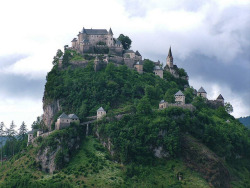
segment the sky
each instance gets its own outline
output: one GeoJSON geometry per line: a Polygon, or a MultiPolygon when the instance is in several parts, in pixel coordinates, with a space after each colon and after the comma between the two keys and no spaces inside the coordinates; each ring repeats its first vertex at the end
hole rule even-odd
{"type": "Polygon", "coordinates": [[[13,119],[17,127],[24,121],[30,130],[33,121],[43,113],[42,100],[47,73],[51,70],[53,57],[58,49],[63,49],[63,45],[71,45],[71,41],[83,27],[97,29],[107,29],[112,28],[115,37],[122,33],[132,38],[132,49],[140,52],[143,57],[155,61],[159,60],[165,65],[169,47],[171,46],[174,59],[174,64],[186,70],[189,76],[190,85],[197,89],[203,86],[207,93],[209,99],[216,99],[218,95],[222,94],[226,102],[230,102],[234,109],[233,115],[237,118],[250,115],[250,0],[181,0],[177,1],[167,0],[94,0],[89,1],[83,0],[52,0],[10,0],[1,2],[0,11],[0,21],[1,25],[0,36],[0,120],[8,127],[13,119]]]}

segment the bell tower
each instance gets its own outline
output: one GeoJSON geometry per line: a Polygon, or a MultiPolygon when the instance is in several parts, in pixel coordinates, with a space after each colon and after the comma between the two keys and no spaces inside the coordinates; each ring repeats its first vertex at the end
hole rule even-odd
{"type": "Polygon", "coordinates": [[[169,68],[173,68],[173,59],[171,50],[171,46],[170,45],[169,52],[167,58],[167,64],[169,68]]]}

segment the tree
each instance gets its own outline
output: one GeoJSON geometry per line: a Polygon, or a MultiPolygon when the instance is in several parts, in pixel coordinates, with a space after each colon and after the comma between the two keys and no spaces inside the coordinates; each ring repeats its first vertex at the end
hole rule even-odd
{"type": "Polygon", "coordinates": [[[10,147],[12,147],[12,155],[14,155],[14,151],[15,145],[14,147],[15,143],[15,139],[16,133],[15,129],[16,125],[15,126],[14,121],[12,121],[10,125],[10,127],[11,128],[7,129],[7,135],[8,139],[11,143],[10,147]]]}
{"type": "Polygon", "coordinates": [[[59,49],[58,49],[56,54],[57,55],[53,57],[53,59],[52,64],[55,65],[57,64],[59,59],[63,54],[63,52],[59,49]]]}
{"type": "Polygon", "coordinates": [[[2,144],[3,142],[2,137],[3,139],[4,133],[5,133],[3,129],[4,125],[3,121],[2,123],[1,121],[0,128],[0,142],[1,156],[1,164],[3,164],[2,158],[3,156],[3,148],[2,144]]]}
{"type": "Polygon", "coordinates": [[[130,49],[132,41],[131,40],[129,37],[122,34],[120,34],[120,37],[119,35],[118,39],[122,44],[124,49],[126,50],[130,49]]]}
{"type": "Polygon", "coordinates": [[[23,121],[19,129],[19,135],[18,135],[21,140],[24,140],[25,138],[26,133],[27,135],[27,130],[26,126],[24,122],[23,121]]]}
{"type": "Polygon", "coordinates": [[[147,114],[145,115],[150,114],[152,113],[152,108],[151,106],[148,98],[144,97],[145,98],[142,98],[137,106],[137,112],[141,114],[147,114]]]}
{"type": "Polygon", "coordinates": [[[144,72],[153,73],[154,63],[151,61],[147,59],[145,61],[144,59],[143,66],[143,70],[144,72]]]}
{"type": "Polygon", "coordinates": [[[226,102],[224,106],[226,112],[230,114],[231,113],[233,112],[233,106],[228,102],[226,102]]]}

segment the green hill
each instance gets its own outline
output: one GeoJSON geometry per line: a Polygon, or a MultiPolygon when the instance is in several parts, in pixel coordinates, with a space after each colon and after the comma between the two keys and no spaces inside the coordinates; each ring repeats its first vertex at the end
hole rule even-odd
{"type": "MultiPolygon", "coordinates": [[[[51,104],[55,101],[60,101],[60,109],[54,117],[54,121],[49,128],[54,129],[56,119],[62,112],[77,114],[82,122],[87,121],[87,117],[96,115],[96,110],[102,106],[107,112],[107,118],[90,125],[89,136],[86,136],[86,126],[73,124],[68,128],[56,131],[44,138],[40,137],[35,141],[34,146],[30,146],[17,154],[0,167],[0,187],[208,187],[212,186],[217,187],[246,187],[250,185],[250,131],[225,111],[224,107],[211,108],[204,98],[193,96],[193,89],[189,88],[184,91],[184,85],[189,84],[186,80],[173,77],[169,72],[164,71],[164,79],[154,75],[151,69],[146,67],[153,67],[153,62],[149,60],[144,61],[145,68],[144,73],[140,74],[124,65],[116,66],[110,63],[100,71],[95,72],[92,59],[85,68],[70,66],[70,59],[75,57],[68,56],[63,68],[59,68],[56,64],[48,74],[45,88],[43,101],[45,106],[51,104]],[[179,90],[183,90],[186,97],[186,103],[192,103],[197,109],[193,111],[176,107],[172,107],[162,110],[158,110],[159,101],[163,99],[168,102],[174,103],[174,94],[179,90]],[[54,166],[56,170],[48,174],[49,165],[54,166]],[[120,120],[115,117],[119,114],[124,114],[120,120]]],[[[42,123],[39,127],[45,129],[42,123]]],[[[185,70],[179,70],[185,74],[185,70]]]]}

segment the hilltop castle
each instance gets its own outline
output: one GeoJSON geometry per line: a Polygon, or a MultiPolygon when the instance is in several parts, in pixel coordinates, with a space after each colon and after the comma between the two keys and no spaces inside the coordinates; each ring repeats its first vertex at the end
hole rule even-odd
{"type": "Polygon", "coordinates": [[[113,37],[113,33],[111,27],[108,32],[106,29],[86,29],[83,27],[82,31],[77,34],[78,38],[74,38],[71,42],[72,42],[72,48],[76,50],[81,54],[86,53],[97,53],[100,51],[108,51],[110,55],[111,54],[121,56],[123,52],[123,47],[120,41],[117,39],[113,37]]]}
{"type": "MultiPolygon", "coordinates": [[[[86,29],[83,27],[81,31],[78,33],[77,38],[73,38],[71,42],[72,46],[68,48],[75,51],[79,54],[83,56],[87,55],[93,59],[94,59],[94,65],[95,71],[99,70],[108,63],[111,62],[118,66],[124,64],[128,66],[129,68],[134,69],[141,74],[143,73],[143,62],[142,57],[139,51],[127,50],[124,49],[122,43],[116,38],[115,38],[112,30],[110,27],[109,31],[105,29],[86,29]]],[[[170,72],[175,78],[179,78],[183,79],[188,80],[188,76],[180,76],[178,66],[173,64],[173,59],[172,52],[170,47],[168,55],[166,61],[166,65],[163,70],[162,65],[159,61],[154,63],[154,67],[153,71],[155,75],[160,76],[158,77],[163,78],[163,72],[164,70],[170,72]]],[[[81,59],[83,60],[78,60],[70,61],[70,64],[74,66],[79,66],[84,67],[88,64],[89,60],[81,59]]],[[[62,67],[63,57],[62,55],[59,59],[59,67],[62,67]]]]}

